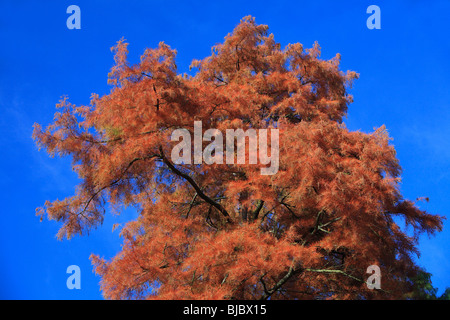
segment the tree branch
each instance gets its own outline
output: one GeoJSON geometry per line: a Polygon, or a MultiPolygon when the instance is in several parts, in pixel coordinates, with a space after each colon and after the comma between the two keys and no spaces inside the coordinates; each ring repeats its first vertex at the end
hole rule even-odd
{"type": "Polygon", "coordinates": [[[341,274],[346,276],[352,279],[360,282],[364,282],[364,281],[349,274],[348,274],[341,270],[327,269],[304,269],[304,271],[322,273],[328,273],[341,274]]]}
{"type": "Polygon", "coordinates": [[[288,272],[287,272],[285,276],[280,280],[269,290],[266,289],[268,288],[265,288],[265,294],[259,299],[262,300],[266,300],[282,286],[295,274],[294,265],[295,260],[293,260],[288,272]]]}
{"type": "Polygon", "coordinates": [[[263,200],[259,200],[259,203],[257,207],[253,213],[252,212],[252,216],[253,220],[256,220],[257,219],[260,212],[263,207],[264,203],[264,201],[263,200]]]}
{"type": "Polygon", "coordinates": [[[143,160],[152,159],[150,158],[158,157],[158,155],[154,154],[152,155],[140,158],[135,158],[129,163],[125,169],[120,175],[119,177],[107,185],[106,185],[102,187],[93,194],[86,203],[83,210],[78,214],[81,214],[86,211],[89,205],[94,198],[101,192],[107,188],[111,187],[120,181],[126,173],[136,161],[143,160]]]}
{"type": "Polygon", "coordinates": [[[161,146],[160,149],[160,156],[162,160],[169,168],[172,172],[186,180],[195,190],[197,192],[198,196],[211,205],[217,209],[226,219],[228,223],[233,224],[233,221],[230,216],[228,212],[220,204],[209,197],[205,194],[203,192],[196,182],[188,175],[184,173],[179,170],[168,160],[163,151],[161,146]]]}
{"type": "Polygon", "coordinates": [[[198,195],[196,192],[195,194],[192,200],[191,200],[189,208],[185,218],[187,219],[192,208],[193,208],[194,204],[195,201],[198,195]]]}

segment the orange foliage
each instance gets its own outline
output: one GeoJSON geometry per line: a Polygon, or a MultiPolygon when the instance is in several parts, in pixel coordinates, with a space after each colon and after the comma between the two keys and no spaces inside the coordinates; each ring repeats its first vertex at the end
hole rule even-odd
{"type": "Polygon", "coordinates": [[[369,134],[348,131],[342,122],[352,98],[347,92],[357,73],[339,71],[340,54],[330,60],[321,60],[319,44],[305,50],[301,44],[291,44],[282,50],[265,25],[257,25],[252,17],[245,17],[222,44],[214,46],[211,56],[191,64],[196,71],[194,76],[177,74],[174,50],[162,42],[156,49],[147,49],[137,65],[127,63],[127,43],[121,39],[114,48],[115,64],[109,75],[112,91],[103,97],[93,94],[90,105],[77,107],[62,98],[53,123],[44,130],[36,123],[33,135],[39,146],[46,148],[51,155],[71,155],[75,169],[82,180],[73,197],[46,203],[37,213],[63,223],[58,235],[60,239],[84,233],[101,224],[108,204],[117,210],[123,205],[135,205],[140,211],[139,219],[128,223],[121,232],[124,242],[122,251],[109,261],[93,255],[91,259],[99,276],[104,296],[109,299],[310,299],[399,298],[410,289],[410,279],[418,270],[411,256],[417,252],[417,235],[422,232],[432,233],[442,228],[442,218],[421,210],[401,195],[399,185],[401,169],[384,126],[369,134]],[[174,165],[168,156],[173,145],[169,136],[175,128],[185,128],[192,132],[194,121],[202,121],[203,129],[216,128],[224,132],[228,128],[278,128],[280,133],[279,170],[276,175],[261,175],[257,165],[222,164],[206,165],[174,165]],[[379,265],[382,273],[382,290],[369,290],[365,284],[367,266],[379,265]],[[394,216],[402,217],[417,233],[409,237],[393,220],[394,216]]]}

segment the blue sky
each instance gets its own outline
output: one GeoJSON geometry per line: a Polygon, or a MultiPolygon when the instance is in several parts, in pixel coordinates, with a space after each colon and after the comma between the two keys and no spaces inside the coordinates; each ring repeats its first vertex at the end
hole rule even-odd
{"type": "MultiPolygon", "coordinates": [[[[430,203],[421,203],[420,207],[432,213],[449,216],[450,168],[450,80],[449,1],[345,1],[339,4],[329,1],[173,1],[24,1],[2,0],[0,4],[0,142],[1,193],[0,272],[0,299],[101,299],[98,282],[88,258],[92,252],[108,258],[120,250],[121,242],[117,231],[111,232],[112,223],[122,223],[135,216],[134,212],[126,212],[119,216],[108,215],[103,226],[87,236],[63,241],[56,241],[57,223],[39,220],[34,211],[47,200],[62,199],[71,195],[78,180],[70,166],[70,158],[49,158],[44,151],[38,151],[31,137],[33,123],[49,124],[52,120],[56,104],[62,95],[68,95],[72,104],[87,104],[92,92],[102,95],[108,93],[107,74],[113,63],[110,47],[123,37],[129,42],[130,60],[137,61],[145,48],[157,46],[161,40],[178,50],[177,61],[180,73],[187,72],[192,60],[203,58],[211,53],[211,46],[218,43],[247,15],[255,16],[257,23],[269,25],[269,30],[283,47],[289,43],[299,42],[310,48],[316,39],[322,47],[322,58],[329,59],[339,52],[342,56],[341,68],[361,73],[351,92],[355,96],[345,123],[350,129],[368,132],[384,124],[392,137],[403,169],[401,190],[406,198],[429,197],[430,203]],[[381,30],[370,30],[366,27],[367,7],[373,3],[381,8],[381,30]],[[67,267],[74,264],[81,267],[81,290],[70,290],[66,287],[67,267]],[[74,4],[81,8],[81,30],[70,30],[66,27],[67,7],[74,4]]],[[[440,294],[450,283],[450,232],[447,219],[443,232],[431,238],[421,237],[419,264],[432,274],[433,285],[439,288],[440,294]]]]}

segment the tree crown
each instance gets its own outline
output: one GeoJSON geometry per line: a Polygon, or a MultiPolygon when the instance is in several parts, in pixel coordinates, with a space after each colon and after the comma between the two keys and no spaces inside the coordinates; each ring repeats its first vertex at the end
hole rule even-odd
{"type": "Polygon", "coordinates": [[[127,62],[127,43],[122,39],[113,48],[115,63],[109,74],[110,93],[101,97],[93,93],[89,106],[74,106],[65,97],[60,101],[54,122],[45,129],[36,123],[33,135],[38,144],[52,155],[71,155],[73,168],[82,180],[73,196],[63,200],[47,201],[37,214],[63,223],[57,238],[70,238],[77,234],[84,234],[102,223],[106,209],[120,210],[121,206],[135,206],[140,213],[138,219],[130,222],[120,231],[124,241],[123,249],[110,261],[91,255],[105,298],[279,299],[400,297],[412,287],[411,279],[419,270],[411,257],[417,252],[418,234],[442,230],[442,218],[419,209],[415,202],[404,199],[399,190],[401,167],[384,125],[370,134],[349,131],[342,122],[353,97],[347,92],[358,75],[351,71],[343,72],[339,69],[340,54],[329,60],[320,60],[320,47],[316,42],[310,50],[297,43],[282,49],[265,25],[257,25],[253,17],[245,17],[221,44],[215,45],[210,56],[192,63],[195,75],[178,75],[175,60],[176,52],[163,42],[156,49],[146,49],[139,63],[132,65],[127,62]],[[172,147],[171,132],[182,127],[193,134],[195,121],[201,121],[204,131],[214,127],[219,130],[260,128],[279,130],[279,171],[274,175],[260,175],[261,164],[174,164],[170,157],[172,147]],[[377,264],[383,275],[382,290],[369,290],[364,283],[366,267],[377,264]],[[415,231],[410,237],[394,222],[394,217],[402,217],[415,231]]]}

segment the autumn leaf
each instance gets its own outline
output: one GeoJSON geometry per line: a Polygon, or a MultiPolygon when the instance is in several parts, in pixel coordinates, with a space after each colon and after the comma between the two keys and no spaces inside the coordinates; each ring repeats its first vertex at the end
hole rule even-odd
{"type": "MultiPolygon", "coordinates": [[[[420,233],[432,234],[442,229],[442,217],[420,210],[414,202],[404,199],[399,188],[401,168],[386,128],[377,128],[373,133],[353,132],[344,127],[343,120],[353,99],[349,92],[352,82],[359,77],[355,71],[340,71],[340,54],[329,60],[320,60],[321,48],[317,42],[309,50],[297,43],[281,48],[265,25],[258,25],[253,17],[245,17],[221,43],[214,46],[211,55],[192,63],[192,76],[177,74],[176,51],[164,43],[144,52],[139,63],[132,65],[127,60],[127,43],[123,38],[112,48],[116,61],[109,75],[110,93],[100,97],[94,93],[88,106],[73,106],[66,97],[61,99],[54,121],[46,129],[36,123],[33,134],[37,144],[51,155],[72,157],[74,170],[81,180],[74,195],[63,200],[47,201],[37,214],[62,223],[58,236],[62,239],[84,234],[101,225],[109,209],[131,206],[139,209],[139,217],[121,227],[122,248],[113,259],[106,260],[95,255],[90,256],[106,299],[396,299],[411,291],[411,280],[420,271],[413,258],[418,253],[417,240],[420,233]],[[182,128],[193,134],[194,121],[201,121],[203,133],[209,129],[279,129],[279,171],[273,175],[260,175],[261,163],[177,164],[171,161],[172,131],[182,128]],[[370,290],[365,284],[367,266],[377,264],[382,272],[382,290],[370,290]],[[414,231],[413,237],[397,226],[395,218],[402,218],[414,231]]],[[[194,138],[188,144],[194,150],[194,138]]]]}

